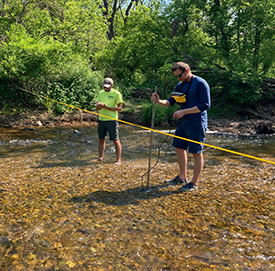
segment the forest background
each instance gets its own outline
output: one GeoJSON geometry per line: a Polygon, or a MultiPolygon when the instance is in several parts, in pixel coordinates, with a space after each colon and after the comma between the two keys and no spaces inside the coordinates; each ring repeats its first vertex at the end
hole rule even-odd
{"type": "MultiPolygon", "coordinates": [[[[181,61],[187,62],[194,74],[205,78],[210,85],[212,106],[209,112],[210,116],[218,118],[237,116],[246,118],[252,115],[261,117],[261,109],[275,104],[275,0],[173,0],[165,1],[151,0],[70,0],[1,0],[0,7],[0,114],[12,114],[40,108],[53,114],[60,114],[73,110],[65,105],[25,92],[29,91],[60,102],[88,110],[95,110],[95,99],[105,77],[112,77],[115,82],[115,88],[122,92],[125,101],[124,113],[139,114],[144,124],[149,124],[151,120],[152,104],[149,96],[157,89],[161,98],[168,98],[178,81],[171,71],[172,62],[181,61]]],[[[157,106],[156,124],[165,121],[172,112],[157,106]]]]}

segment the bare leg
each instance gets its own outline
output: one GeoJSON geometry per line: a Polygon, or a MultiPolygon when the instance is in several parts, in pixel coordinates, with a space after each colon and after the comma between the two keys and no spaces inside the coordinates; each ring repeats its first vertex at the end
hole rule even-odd
{"type": "Polygon", "coordinates": [[[106,143],[105,139],[100,139],[99,142],[98,146],[99,154],[98,160],[101,161],[103,160],[104,153],[105,147],[105,141],[106,143]]]}
{"type": "Polygon", "coordinates": [[[116,154],[116,160],[115,164],[121,164],[121,157],[122,147],[119,139],[115,140],[113,140],[114,144],[115,144],[116,154]]]}
{"type": "Polygon", "coordinates": [[[183,180],[187,179],[187,155],[186,150],[177,148],[175,148],[175,150],[177,154],[177,158],[179,166],[180,171],[179,176],[181,180],[183,180]]]}
{"type": "Polygon", "coordinates": [[[191,181],[194,185],[197,185],[199,178],[200,175],[202,171],[204,162],[203,155],[202,153],[193,153],[194,161],[194,170],[193,177],[191,181]]]}

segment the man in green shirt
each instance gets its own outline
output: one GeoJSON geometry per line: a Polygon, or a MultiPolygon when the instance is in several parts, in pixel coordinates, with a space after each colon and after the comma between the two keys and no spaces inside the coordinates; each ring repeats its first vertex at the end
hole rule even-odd
{"type": "Polygon", "coordinates": [[[118,112],[121,112],[122,108],[122,96],[120,92],[112,88],[113,86],[113,80],[110,78],[105,78],[103,84],[104,90],[100,91],[98,95],[96,105],[96,109],[99,110],[98,132],[99,140],[99,146],[98,144],[99,154],[98,161],[103,161],[104,152],[106,143],[105,138],[108,131],[110,140],[114,141],[116,153],[116,160],[115,165],[121,165],[121,153],[122,149],[121,144],[119,139],[118,124],[118,112]]]}

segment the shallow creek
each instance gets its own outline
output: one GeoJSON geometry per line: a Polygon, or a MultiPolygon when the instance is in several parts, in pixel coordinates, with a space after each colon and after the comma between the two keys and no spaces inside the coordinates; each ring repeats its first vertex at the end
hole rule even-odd
{"type": "MultiPolygon", "coordinates": [[[[0,128],[0,270],[180,270],[275,270],[275,200],[275,165],[208,147],[204,151],[205,164],[198,190],[186,193],[177,193],[177,187],[166,187],[162,185],[165,180],[172,178],[178,173],[178,167],[175,152],[171,146],[173,137],[153,132],[152,158],[151,165],[157,163],[150,173],[150,180],[147,174],[151,132],[130,126],[120,125],[120,137],[123,149],[122,166],[115,166],[115,151],[113,143],[107,139],[104,163],[91,161],[97,157],[97,135],[96,126],[61,127],[45,127],[32,129],[0,128]],[[144,191],[149,180],[150,190],[144,191]]],[[[275,136],[239,136],[208,133],[206,143],[211,145],[270,160],[275,162],[275,136]]],[[[193,157],[189,155],[188,177],[192,177],[193,157]]],[[[160,128],[169,134],[169,129],[160,128]]]]}

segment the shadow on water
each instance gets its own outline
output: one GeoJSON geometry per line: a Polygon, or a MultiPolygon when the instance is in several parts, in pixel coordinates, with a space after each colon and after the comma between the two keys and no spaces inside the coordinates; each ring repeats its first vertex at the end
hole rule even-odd
{"type": "MultiPolygon", "coordinates": [[[[178,170],[175,152],[172,147],[172,136],[161,147],[160,162],[152,173],[149,189],[141,185],[140,176],[147,171],[150,137],[150,133],[124,126],[120,126],[120,133],[123,150],[121,167],[113,165],[116,156],[113,143],[107,140],[104,163],[91,162],[98,154],[96,127],[61,128],[39,128],[35,131],[26,131],[18,129],[0,129],[0,195],[1,205],[0,228],[0,270],[197,270],[274,270],[274,182],[274,166],[206,147],[204,154],[205,164],[198,192],[179,193],[176,187],[164,187],[163,181],[175,175],[178,170]],[[75,133],[74,129],[78,129],[79,133],[75,133]]],[[[206,143],[273,160],[275,155],[275,138],[258,137],[245,139],[209,135],[206,143]]],[[[152,159],[152,166],[158,157],[157,149],[166,136],[154,133],[152,159]]],[[[193,173],[193,160],[191,155],[188,170],[188,177],[193,173]]]]}
{"type": "MultiPolygon", "coordinates": [[[[83,160],[73,158],[75,159],[73,159],[69,161],[65,161],[47,162],[42,162],[44,163],[39,166],[35,167],[32,168],[46,168],[63,167],[69,167],[86,166],[90,166],[98,164],[99,163],[94,162],[94,163],[89,159],[83,160]]],[[[106,164],[111,164],[111,162],[106,162],[106,164]]]]}
{"type": "Polygon", "coordinates": [[[81,203],[87,203],[98,202],[103,203],[107,205],[122,206],[131,204],[136,205],[140,204],[140,201],[150,199],[158,198],[162,197],[169,196],[181,193],[176,190],[162,190],[162,188],[168,187],[164,185],[156,185],[154,186],[149,186],[148,191],[146,187],[137,187],[121,191],[117,191],[99,190],[89,194],[81,196],[74,197],[69,201],[74,202],[81,203]]]}

